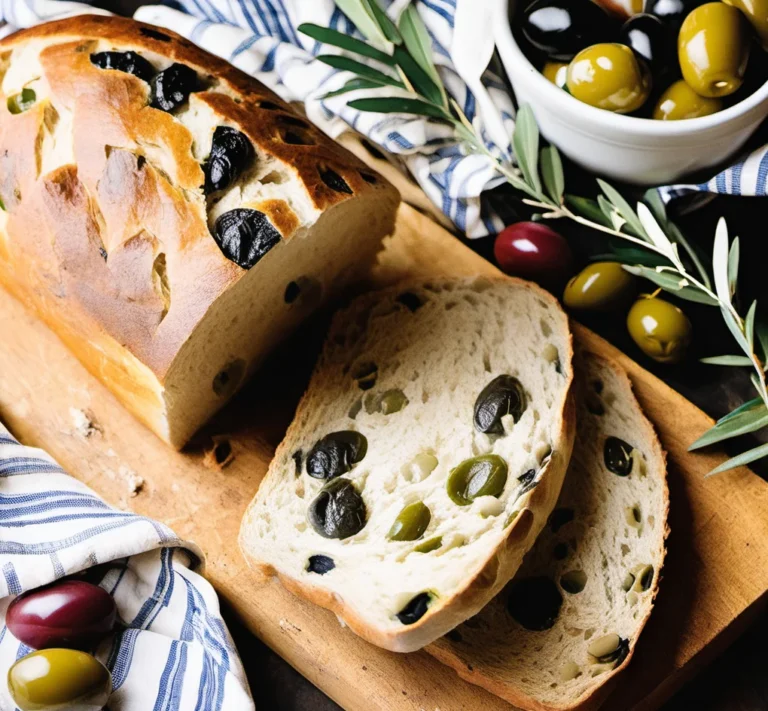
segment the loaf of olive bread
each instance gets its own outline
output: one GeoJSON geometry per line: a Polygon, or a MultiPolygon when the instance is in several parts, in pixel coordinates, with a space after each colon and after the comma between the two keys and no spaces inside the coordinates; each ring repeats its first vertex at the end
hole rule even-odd
{"type": "Polygon", "coordinates": [[[266,576],[277,575],[290,590],[334,611],[353,631],[375,644],[401,653],[419,649],[480,610],[513,575],[554,507],[570,455],[575,428],[569,391],[572,378],[572,349],[567,320],[554,298],[537,287],[519,280],[503,279],[441,280],[365,295],[336,316],[309,388],[242,524],[240,543],[247,558],[266,576]]]}
{"type": "Polygon", "coordinates": [[[86,365],[149,427],[174,446],[181,446],[207,418],[229,398],[269,350],[319,304],[368,268],[384,236],[392,232],[399,195],[388,183],[306,121],[257,81],[171,32],[118,17],[80,16],[22,31],[0,41],[0,282],[38,313],[86,365]]]}
{"type": "Polygon", "coordinates": [[[635,400],[626,374],[617,365],[591,353],[576,360],[577,432],[573,454],[558,504],[516,577],[482,612],[428,648],[430,653],[456,669],[461,676],[492,691],[522,709],[540,711],[596,709],[610,688],[609,682],[628,664],[640,634],[652,610],[665,553],[668,503],[665,457],[655,433],[635,400]]]}

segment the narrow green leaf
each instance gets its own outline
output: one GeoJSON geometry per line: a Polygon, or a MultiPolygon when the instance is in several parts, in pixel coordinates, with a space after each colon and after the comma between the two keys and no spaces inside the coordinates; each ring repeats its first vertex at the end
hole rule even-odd
{"type": "Polygon", "coordinates": [[[761,407],[747,409],[725,421],[719,421],[699,438],[689,446],[688,451],[692,451],[741,435],[757,431],[768,425],[768,410],[766,410],[765,405],[761,403],[761,407]]]}
{"type": "Polygon", "coordinates": [[[687,286],[675,293],[678,297],[691,302],[713,306],[717,306],[719,302],[704,292],[695,287],[687,286]]]}
{"type": "Polygon", "coordinates": [[[559,152],[555,146],[547,146],[541,150],[540,162],[543,181],[548,194],[557,205],[562,204],[565,184],[563,167],[559,152]]]}
{"type": "Polygon", "coordinates": [[[529,105],[522,105],[518,111],[513,136],[513,147],[518,164],[528,185],[532,188],[537,195],[541,195],[541,184],[538,172],[539,140],[539,130],[533,112],[529,105]]]}
{"type": "Polygon", "coordinates": [[[571,195],[565,195],[565,201],[567,206],[581,216],[604,226],[612,226],[610,221],[606,219],[600,208],[596,202],[588,198],[571,195]]]}
{"type": "Polygon", "coordinates": [[[673,263],[680,268],[681,264],[676,246],[672,244],[669,238],[653,215],[648,206],[643,203],[638,203],[637,208],[637,215],[648,239],[659,251],[668,256],[673,263]]]}
{"type": "Polygon", "coordinates": [[[699,359],[701,363],[707,364],[725,366],[733,366],[737,367],[748,366],[753,366],[751,359],[745,356],[735,355],[723,355],[721,356],[716,356],[699,359]]]}
{"type": "Polygon", "coordinates": [[[706,475],[708,477],[714,475],[742,466],[749,464],[762,458],[768,456],[768,442],[741,454],[728,460],[714,469],[706,475]]]}
{"type": "Polygon", "coordinates": [[[435,85],[441,89],[441,104],[445,105],[445,95],[442,89],[442,82],[435,65],[433,59],[431,38],[415,6],[410,4],[402,13],[399,19],[398,26],[406,49],[414,60],[429,77],[435,85]]]}
{"type": "Polygon", "coordinates": [[[748,344],[749,342],[750,349],[754,349],[754,331],[755,317],[757,305],[757,301],[755,300],[748,311],[744,323],[744,331],[748,344]]]}
{"type": "Polygon", "coordinates": [[[602,195],[597,195],[597,202],[603,214],[608,221],[609,226],[610,226],[619,232],[626,222],[612,203],[602,195]]]}
{"type": "Polygon", "coordinates": [[[369,79],[357,78],[353,78],[340,88],[336,90],[329,92],[322,97],[324,99],[330,98],[353,91],[358,90],[365,89],[380,88],[385,85],[369,79]]]}
{"type": "Polygon", "coordinates": [[[614,205],[625,220],[628,226],[639,236],[645,239],[649,239],[637,215],[628,203],[618,191],[609,184],[599,178],[598,183],[601,189],[610,202],[614,205]]]}
{"type": "Polygon", "coordinates": [[[713,274],[716,292],[720,300],[725,304],[731,304],[731,298],[729,288],[729,246],[728,229],[725,220],[721,218],[717,225],[712,255],[713,274]]]}
{"type": "Polygon", "coordinates": [[[358,110],[376,113],[396,113],[420,115],[450,121],[451,117],[440,108],[422,100],[397,97],[378,97],[353,100],[347,105],[358,110]]]}
{"type": "Polygon", "coordinates": [[[721,312],[725,321],[727,326],[739,345],[746,354],[751,354],[752,350],[741,329],[731,312],[728,308],[721,307],[721,312]]]}
{"type": "Polygon", "coordinates": [[[735,294],[738,276],[740,256],[740,251],[739,238],[735,237],[731,245],[728,257],[728,284],[731,297],[735,294]]]}
{"type": "Polygon", "coordinates": [[[677,292],[683,289],[687,285],[687,281],[678,273],[674,273],[669,271],[657,271],[653,269],[641,266],[624,265],[623,268],[628,272],[649,280],[666,290],[677,292]]]}
{"type": "Polygon", "coordinates": [[[387,40],[395,45],[401,45],[403,41],[398,29],[385,12],[381,9],[376,0],[363,0],[368,6],[370,13],[384,34],[387,40]]]}
{"type": "Polygon", "coordinates": [[[666,227],[668,223],[668,219],[665,204],[656,188],[651,188],[644,193],[643,199],[658,222],[664,227],[666,227]]]}
{"type": "Polygon", "coordinates": [[[353,23],[366,39],[377,42],[383,46],[387,45],[387,38],[384,32],[375,19],[370,10],[367,0],[335,0],[336,4],[342,11],[353,23]]]}
{"type": "Polygon", "coordinates": [[[361,77],[376,81],[383,85],[397,86],[401,88],[405,88],[403,84],[397,79],[381,72],[353,59],[338,55],[318,55],[316,59],[334,68],[355,73],[361,77]]]}
{"type": "Polygon", "coordinates": [[[443,105],[443,94],[440,88],[432,79],[411,56],[405,48],[401,47],[396,47],[394,51],[393,57],[417,92],[432,103],[439,105],[443,105]]]}
{"type": "Polygon", "coordinates": [[[765,406],[764,401],[759,396],[744,403],[740,406],[718,420],[716,424],[720,425],[733,419],[745,412],[757,408],[764,408],[765,406]]]}
{"type": "Polygon", "coordinates": [[[379,50],[366,42],[334,30],[309,23],[305,23],[298,26],[298,31],[318,41],[350,51],[359,55],[371,58],[391,66],[396,66],[393,57],[379,50]]]}

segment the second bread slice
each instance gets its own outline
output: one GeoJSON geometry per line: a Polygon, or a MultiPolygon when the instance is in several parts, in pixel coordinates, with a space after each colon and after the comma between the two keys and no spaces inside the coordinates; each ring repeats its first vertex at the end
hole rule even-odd
{"type": "Polygon", "coordinates": [[[437,281],[366,295],[337,315],[308,390],[260,488],[243,521],[240,543],[247,558],[267,575],[277,575],[290,590],[336,613],[353,631],[375,644],[401,653],[419,649],[479,611],[514,574],[556,503],[573,444],[574,418],[569,393],[572,377],[571,337],[565,315],[551,295],[527,283],[509,279],[437,281]]]}

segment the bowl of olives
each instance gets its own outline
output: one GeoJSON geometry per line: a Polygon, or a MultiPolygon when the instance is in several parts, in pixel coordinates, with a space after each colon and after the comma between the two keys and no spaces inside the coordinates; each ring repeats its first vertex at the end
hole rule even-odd
{"type": "Polygon", "coordinates": [[[496,0],[495,41],[519,103],[531,105],[543,135],[574,161],[592,172],[630,183],[656,185],[678,181],[682,176],[717,166],[739,150],[768,114],[768,0],[641,0],[621,5],[605,0],[496,0]]]}

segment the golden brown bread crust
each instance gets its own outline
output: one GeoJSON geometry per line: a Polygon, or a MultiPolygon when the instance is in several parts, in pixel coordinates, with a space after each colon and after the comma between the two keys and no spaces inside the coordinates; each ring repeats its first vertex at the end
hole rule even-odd
{"type": "MultiPolygon", "coordinates": [[[[0,194],[6,209],[5,239],[0,228],[0,281],[35,309],[72,346],[91,370],[103,371],[105,353],[118,369],[133,357],[142,364],[162,383],[171,363],[212,302],[246,273],[223,255],[208,230],[201,161],[192,154],[193,134],[171,114],[148,106],[149,84],[126,72],[103,70],[90,63],[94,48],[136,52],[193,67],[209,88],[193,95],[195,103],[213,112],[219,123],[235,127],[248,137],[257,151],[295,173],[306,192],[309,207],[318,214],[359,194],[392,189],[371,170],[290,109],[279,97],[252,78],[173,33],[127,19],[94,15],[75,17],[22,31],[0,41],[0,58],[30,42],[40,42],[39,59],[52,101],[39,101],[23,114],[11,115],[4,95],[0,107],[0,194]],[[65,113],[71,113],[73,161],[44,174],[41,145],[55,135],[65,113]],[[344,178],[352,193],[337,192],[323,182],[319,171],[329,168],[344,178]],[[288,130],[302,137],[303,145],[284,141],[288,130]],[[79,334],[72,342],[65,335],[69,331],[79,334]],[[157,285],[167,278],[167,289],[157,285]]],[[[289,202],[274,198],[257,203],[286,241],[301,224],[289,202]]]]}

